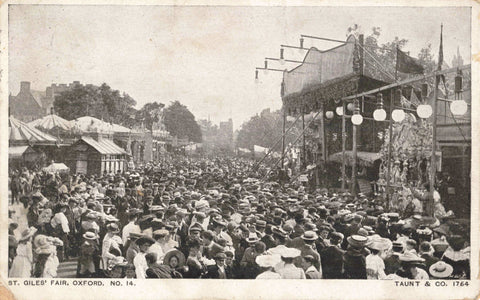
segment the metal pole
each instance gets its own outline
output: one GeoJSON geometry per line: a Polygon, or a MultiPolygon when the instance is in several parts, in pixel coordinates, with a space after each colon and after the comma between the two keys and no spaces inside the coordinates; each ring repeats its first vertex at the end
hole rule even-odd
{"type": "Polygon", "coordinates": [[[389,112],[390,110],[389,127],[389,141],[387,159],[387,169],[386,192],[387,201],[386,205],[388,210],[390,207],[390,192],[389,194],[391,175],[391,160],[392,150],[393,136],[392,138],[393,132],[393,123],[392,114],[394,106],[395,91],[396,90],[392,89],[390,95],[390,107],[389,112]]]}
{"type": "Polygon", "coordinates": [[[346,127],[345,118],[346,108],[345,101],[342,101],[342,107],[343,111],[342,118],[342,183],[341,187],[343,191],[345,189],[346,181],[346,170],[345,164],[346,156],[345,152],[346,136],[346,127]]]}
{"type": "Polygon", "coordinates": [[[281,169],[285,168],[284,167],[284,161],[285,143],[285,135],[286,117],[286,112],[284,109],[283,116],[283,120],[282,137],[282,150],[281,165],[281,169]]]}
{"type": "Polygon", "coordinates": [[[356,182],[357,164],[356,166],[357,160],[357,125],[353,125],[352,136],[352,154],[353,162],[352,166],[351,183],[351,195],[355,195],[356,186],[356,182]]]}
{"type": "Polygon", "coordinates": [[[433,101],[432,110],[433,110],[432,121],[432,150],[430,166],[430,196],[428,200],[426,208],[426,212],[428,216],[433,216],[434,212],[434,203],[433,194],[435,190],[436,164],[436,144],[437,134],[436,130],[437,124],[437,108],[438,86],[438,75],[435,78],[435,85],[433,101]]]}

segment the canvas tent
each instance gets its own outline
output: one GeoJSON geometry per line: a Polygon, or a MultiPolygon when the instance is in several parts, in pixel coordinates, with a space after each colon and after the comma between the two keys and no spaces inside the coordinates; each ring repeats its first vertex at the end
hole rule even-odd
{"type": "Polygon", "coordinates": [[[8,131],[9,129],[9,141],[10,145],[14,145],[18,146],[23,145],[55,145],[57,141],[56,138],[37,129],[23,122],[16,119],[11,115],[9,118],[8,131]]]}

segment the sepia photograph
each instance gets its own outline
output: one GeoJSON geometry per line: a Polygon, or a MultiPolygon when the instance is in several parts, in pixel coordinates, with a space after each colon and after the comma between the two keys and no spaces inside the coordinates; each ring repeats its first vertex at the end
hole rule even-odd
{"type": "Polygon", "coordinates": [[[8,146],[8,165],[1,165],[9,186],[2,186],[2,208],[8,209],[8,252],[1,265],[9,285],[38,285],[107,284],[101,279],[122,279],[126,285],[157,280],[211,279],[253,281],[265,279],[336,280],[346,283],[352,280],[392,282],[391,287],[422,281],[440,281],[450,288],[478,277],[472,271],[471,247],[478,234],[478,216],[472,201],[472,53],[472,6],[276,6],[57,4],[7,3],[2,8],[8,16],[8,28],[2,28],[2,74],[5,115],[3,145],[8,146]]]}

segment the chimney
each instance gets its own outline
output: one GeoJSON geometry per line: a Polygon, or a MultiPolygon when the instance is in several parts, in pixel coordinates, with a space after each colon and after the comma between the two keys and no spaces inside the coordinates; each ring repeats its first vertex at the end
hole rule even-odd
{"type": "Polygon", "coordinates": [[[26,93],[30,92],[30,82],[26,81],[22,81],[20,84],[20,92],[28,92],[26,93]]]}

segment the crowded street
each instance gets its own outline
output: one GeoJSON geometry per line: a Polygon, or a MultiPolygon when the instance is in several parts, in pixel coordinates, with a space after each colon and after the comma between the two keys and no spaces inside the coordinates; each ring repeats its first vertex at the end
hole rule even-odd
{"type": "MultiPolygon", "coordinates": [[[[385,200],[380,197],[331,192],[324,188],[311,188],[299,182],[280,185],[274,173],[264,180],[267,169],[263,167],[252,173],[253,160],[233,158],[191,158],[179,155],[173,155],[128,172],[106,173],[101,176],[61,175],[23,168],[12,173],[12,181],[18,179],[22,186],[20,195],[11,201],[9,213],[9,273],[11,277],[144,278],[212,278],[237,279],[274,278],[297,279],[387,279],[469,278],[469,229],[452,216],[428,217],[409,209],[411,202],[406,202],[396,211],[385,211],[385,200]]],[[[440,214],[442,203],[436,203],[436,214],[440,214]]]]}

